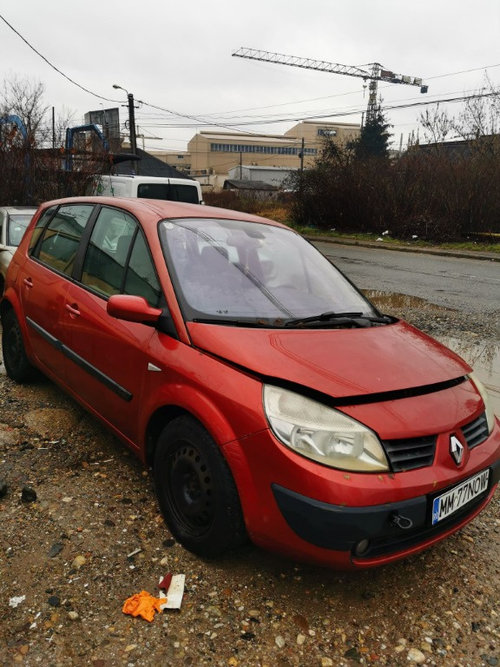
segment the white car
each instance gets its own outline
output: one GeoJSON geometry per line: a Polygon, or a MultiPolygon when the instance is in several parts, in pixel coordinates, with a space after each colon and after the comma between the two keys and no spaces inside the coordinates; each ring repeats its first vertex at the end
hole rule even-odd
{"type": "Polygon", "coordinates": [[[0,207],[0,295],[3,294],[5,278],[8,266],[15,251],[21,240],[28,225],[37,209],[36,207],[14,206],[9,206],[5,207],[0,207]]]}

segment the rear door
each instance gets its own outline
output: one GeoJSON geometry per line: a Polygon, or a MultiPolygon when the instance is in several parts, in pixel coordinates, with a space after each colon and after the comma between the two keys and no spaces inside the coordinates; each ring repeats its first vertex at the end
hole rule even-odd
{"type": "Polygon", "coordinates": [[[20,270],[21,291],[20,295],[34,353],[43,369],[60,381],[65,382],[65,352],[68,344],[67,333],[64,327],[67,300],[66,295],[70,282],[79,245],[86,226],[94,210],[94,206],[90,204],[72,204],[48,209],[39,219],[31,241],[30,256],[24,263],[20,270]]]}

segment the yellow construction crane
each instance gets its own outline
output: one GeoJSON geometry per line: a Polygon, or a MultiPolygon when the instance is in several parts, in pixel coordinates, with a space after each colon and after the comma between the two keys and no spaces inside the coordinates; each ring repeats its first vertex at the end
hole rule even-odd
{"type": "Polygon", "coordinates": [[[349,66],[340,64],[288,55],[242,47],[231,55],[233,56],[265,62],[269,62],[296,67],[315,70],[361,78],[369,82],[369,97],[367,111],[367,121],[375,119],[378,108],[377,98],[378,80],[390,83],[411,85],[420,87],[420,93],[426,93],[429,87],[423,83],[421,78],[397,74],[385,68],[379,63],[371,63],[367,65],[371,70],[365,70],[356,66],[349,66]]]}

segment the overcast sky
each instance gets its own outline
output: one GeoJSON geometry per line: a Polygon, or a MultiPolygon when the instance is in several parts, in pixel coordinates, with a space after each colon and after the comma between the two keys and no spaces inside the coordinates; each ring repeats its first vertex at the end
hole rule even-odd
{"type": "MultiPolygon", "coordinates": [[[[1,20],[0,23],[1,55],[0,80],[15,76],[43,82],[46,90],[45,101],[63,116],[72,111],[75,125],[82,122],[85,111],[112,107],[126,102],[126,94],[111,87],[116,83],[134,94],[135,98],[175,113],[160,111],[141,103],[135,113],[139,134],[146,134],[145,149],[186,150],[186,142],[198,131],[219,127],[261,133],[282,133],[300,120],[319,115],[328,120],[359,123],[368,100],[362,79],[237,58],[230,55],[241,46],[349,65],[364,66],[375,61],[395,72],[423,78],[430,90],[423,96],[416,86],[379,84],[379,90],[387,106],[459,96],[476,91],[484,85],[486,72],[493,85],[500,86],[500,0],[306,0],[199,1],[115,0],[86,3],[69,0],[19,0],[0,3],[0,14],[55,67],[95,95],[85,92],[56,72],[1,20]]],[[[424,106],[386,112],[393,129],[395,146],[415,127],[424,106]]],[[[456,114],[458,104],[442,106],[456,114]]],[[[127,117],[126,109],[121,110],[122,123],[127,117]]]]}

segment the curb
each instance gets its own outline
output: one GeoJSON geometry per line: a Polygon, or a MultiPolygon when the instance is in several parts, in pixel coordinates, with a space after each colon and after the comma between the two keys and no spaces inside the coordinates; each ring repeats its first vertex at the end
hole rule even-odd
{"type": "Polygon", "coordinates": [[[426,254],[440,256],[446,256],[455,258],[474,259],[478,260],[500,262],[500,253],[492,253],[476,251],[454,250],[450,250],[439,248],[428,248],[424,247],[387,244],[382,242],[370,241],[359,241],[358,239],[342,238],[335,238],[315,235],[304,237],[311,242],[321,242],[370,248],[382,249],[395,251],[426,254]]]}

